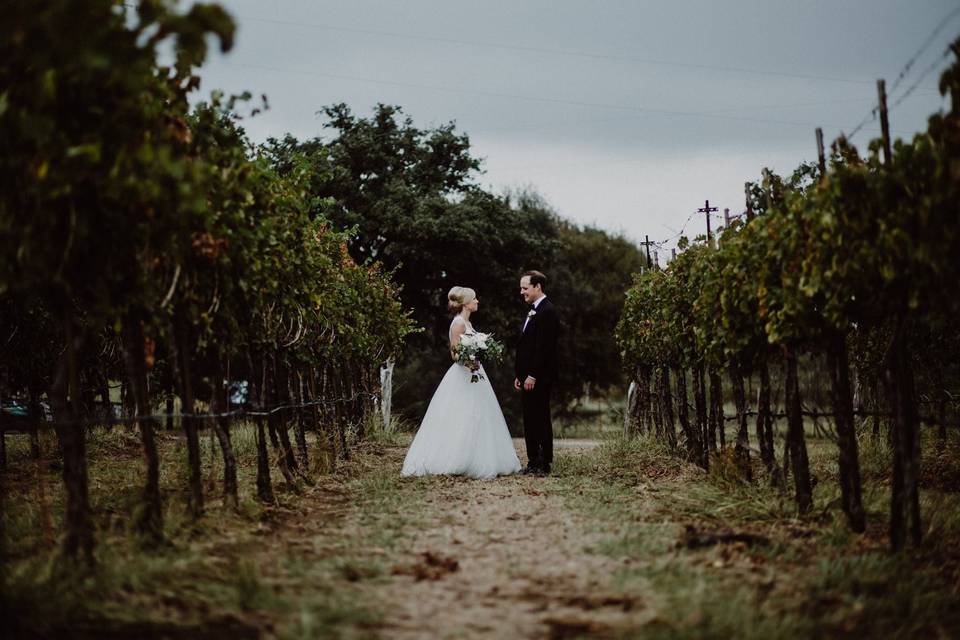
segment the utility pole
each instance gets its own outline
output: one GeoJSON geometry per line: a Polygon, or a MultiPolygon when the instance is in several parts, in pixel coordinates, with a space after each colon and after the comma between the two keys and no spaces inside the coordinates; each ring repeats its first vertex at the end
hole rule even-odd
{"type": "Polygon", "coordinates": [[[707,238],[708,245],[711,241],[711,236],[710,213],[718,211],[717,207],[711,207],[708,199],[707,201],[706,199],[704,207],[697,209],[697,212],[706,214],[707,238]]]}
{"type": "Polygon", "coordinates": [[[886,96],[885,80],[879,79],[877,83],[879,102],[880,117],[884,155],[884,165],[889,166],[891,162],[891,147],[886,96]]]}
{"type": "Polygon", "coordinates": [[[744,188],[745,192],[746,210],[745,215],[748,223],[752,220],[754,216],[752,199],[751,194],[750,182],[745,182],[745,186],[744,188]]]}
{"type": "Polygon", "coordinates": [[[659,264],[658,251],[655,250],[653,255],[654,257],[654,267],[659,270],[659,264]]]}
{"type": "Polygon", "coordinates": [[[645,241],[639,244],[643,244],[646,248],[647,268],[651,267],[652,263],[650,249],[650,245],[653,244],[649,239],[649,235],[645,235],[645,241]]]}
{"type": "Polygon", "coordinates": [[[826,164],[822,128],[818,127],[816,129],[816,138],[818,153],[818,159],[821,181],[826,175],[826,164]]]}
{"type": "Polygon", "coordinates": [[[730,212],[729,208],[724,208],[724,215],[725,227],[729,227],[731,220],[730,212]]]}
{"type": "Polygon", "coordinates": [[[767,211],[771,210],[772,203],[772,199],[771,195],[773,186],[772,181],[772,174],[768,168],[764,168],[762,172],[764,180],[765,203],[767,211]]]}
{"type": "Polygon", "coordinates": [[[676,248],[671,248],[671,261],[676,259],[676,248]]]}

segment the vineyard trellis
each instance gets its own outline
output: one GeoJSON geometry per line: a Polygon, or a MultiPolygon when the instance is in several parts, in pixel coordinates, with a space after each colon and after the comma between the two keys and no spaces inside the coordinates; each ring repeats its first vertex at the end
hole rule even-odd
{"type": "Polygon", "coordinates": [[[950,405],[954,407],[960,334],[957,330],[960,240],[960,48],[959,39],[950,47],[957,60],[941,75],[940,92],[950,98],[949,110],[930,116],[928,130],[907,141],[874,140],[865,158],[843,137],[833,143],[830,163],[804,164],[786,179],[764,170],[761,182],[747,184],[746,214],[727,225],[715,244],[711,238],[680,242],[681,253],[664,269],[651,269],[636,275],[618,329],[618,339],[637,391],[629,401],[625,423],[628,432],[648,431],[672,445],[673,411],[653,410],[668,405],[677,409],[686,455],[706,469],[717,446],[724,448],[724,422],[736,421],[733,458],[744,480],[751,481],[749,416],[756,416],[753,438],[770,481],[784,490],[791,475],[798,512],[809,512],[814,502],[803,417],[830,417],[834,426],[842,507],[852,531],[865,531],[858,447],[859,418],[870,418],[875,436],[884,420],[888,424],[892,455],[890,542],[893,549],[920,543],[919,456],[921,422],[938,425],[941,441],[946,439],[950,405]],[[827,384],[830,410],[808,409],[803,396],[819,389],[821,375],[827,384]],[[786,418],[786,440],[778,463],[772,424],[786,418]],[[736,414],[724,416],[722,375],[732,396],[736,414]],[[777,409],[771,379],[781,381],[783,404],[777,409]],[[758,384],[755,400],[745,394],[745,382],[758,384]],[[934,408],[933,414],[920,415],[921,401],[934,408]]]}
{"type": "Polygon", "coordinates": [[[124,420],[139,433],[146,469],[136,526],[145,541],[156,544],[164,538],[157,428],[163,423],[173,427],[173,397],[181,402],[179,416],[187,454],[189,510],[195,519],[204,514],[199,431],[208,422],[222,453],[224,501],[238,507],[237,463],[231,440],[231,425],[242,414],[231,414],[225,381],[246,380],[258,449],[257,496],[273,501],[267,440],[283,478],[292,487],[308,461],[306,430],[314,430],[327,451],[349,455],[348,422],[363,438],[365,419],[373,412],[379,365],[396,356],[413,326],[390,275],[378,262],[357,263],[347,251],[351,231],[336,231],[323,213],[335,204],[310,193],[311,172],[327,171],[296,155],[281,174],[262,151],[250,144],[238,122],[237,105],[249,97],[215,95],[191,109],[187,96],[200,85],[194,70],[204,62],[209,42],[230,49],[235,25],[220,5],[197,3],[181,14],[172,3],[145,1],[124,5],[108,0],[79,4],[58,0],[41,13],[25,2],[11,5],[0,29],[0,87],[0,247],[0,394],[24,399],[34,417],[43,398],[49,403],[61,457],[66,494],[63,555],[93,563],[95,539],[87,483],[86,424],[109,424],[110,381],[123,381],[124,420]],[[170,65],[159,63],[159,47],[169,50],[170,65]]]}

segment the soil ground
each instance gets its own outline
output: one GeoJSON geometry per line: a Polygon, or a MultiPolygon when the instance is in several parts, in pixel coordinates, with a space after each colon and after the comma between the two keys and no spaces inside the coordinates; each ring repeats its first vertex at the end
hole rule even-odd
{"type": "MultiPolygon", "coordinates": [[[[60,508],[55,472],[17,461],[10,476],[19,478],[5,515],[12,571],[5,597],[6,630],[19,637],[138,638],[642,638],[955,637],[960,631],[960,614],[954,605],[960,595],[960,501],[954,485],[933,487],[923,497],[928,544],[908,554],[890,555],[886,548],[884,512],[889,488],[877,480],[884,457],[865,452],[866,501],[870,528],[862,537],[848,532],[827,479],[834,450],[829,444],[811,446],[812,463],[822,479],[814,514],[796,519],[791,499],[759,481],[749,485],[731,478],[732,461],[720,453],[708,475],[647,439],[558,440],[553,474],[545,477],[513,476],[484,481],[457,477],[399,478],[408,435],[361,443],[337,470],[293,491],[278,486],[278,504],[263,508],[247,498],[238,513],[217,506],[216,466],[207,477],[208,510],[200,524],[183,517],[181,476],[166,475],[168,544],[150,551],[134,544],[124,515],[138,503],[135,437],[119,436],[98,443],[91,469],[93,500],[98,507],[99,569],[94,578],[66,579],[55,570],[54,518],[60,508]]],[[[927,477],[945,479],[955,457],[952,452],[927,461],[927,477]]],[[[162,445],[172,454],[181,444],[171,435],[162,445]]],[[[241,486],[252,487],[251,467],[241,473],[241,486]]]]}

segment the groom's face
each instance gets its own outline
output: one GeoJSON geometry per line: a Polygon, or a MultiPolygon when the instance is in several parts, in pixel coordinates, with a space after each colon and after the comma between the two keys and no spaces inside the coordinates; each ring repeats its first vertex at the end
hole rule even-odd
{"type": "Polygon", "coordinates": [[[531,285],[529,276],[523,276],[520,281],[520,293],[527,304],[532,304],[541,294],[541,285],[531,285]]]}

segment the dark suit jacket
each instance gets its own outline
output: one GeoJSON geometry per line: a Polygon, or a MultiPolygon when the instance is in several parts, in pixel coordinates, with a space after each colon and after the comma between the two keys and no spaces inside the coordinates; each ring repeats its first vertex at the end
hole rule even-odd
{"type": "Polygon", "coordinates": [[[548,382],[556,379],[558,375],[557,350],[557,341],[559,329],[559,320],[555,309],[549,298],[544,298],[536,309],[536,314],[532,317],[522,333],[517,347],[515,365],[516,378],[522,383],[527,376],[533,376],[538,382],[548,382]]]}

